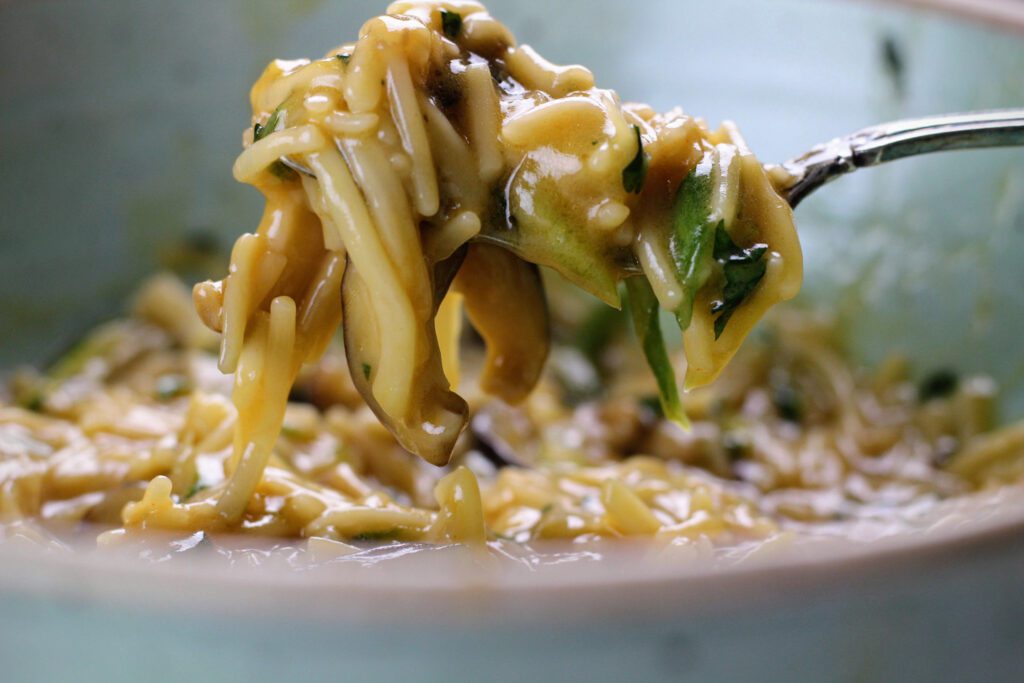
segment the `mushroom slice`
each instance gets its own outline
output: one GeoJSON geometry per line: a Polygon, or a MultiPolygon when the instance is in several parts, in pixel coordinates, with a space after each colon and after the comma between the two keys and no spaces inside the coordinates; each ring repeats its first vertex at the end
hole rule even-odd
{"type": "Polygon", "coordinates": [[[484,339],[487,348],[485,364],[479,380],[480,387],[486,392],[512,404],[522,401],[537,383],[548,354],[550,342],[549,317],[542,283],[538,267],[521,259],[503,248],[485,244],[472,244],[452,286],[464,296],[464,308],[471,323],[484,339]]]}
{"type": "MultiPolygon", "coordinates": [[[[380,358],[380,336],[387,333],[387,321],[378,320],[372,302],[372,295],[353,263],[349,260],[342,283],[343,321],[343,334],[347,360],[354,385],[368,405],[404,448],[435,465],[447,465],[456,440],[468,421],[468,407],[465,401],[451,390],[441,365],[441,358],[432,319],[428,320],[417,339],[417,351],[414,358],[380,358]],[[404,415],[387,414],[373,395],[372,381],[381,362],[414,364],[414,390],[404,415]]],[[[438,268],[438,283],[447,288],[443,269],[438,268]]]]}

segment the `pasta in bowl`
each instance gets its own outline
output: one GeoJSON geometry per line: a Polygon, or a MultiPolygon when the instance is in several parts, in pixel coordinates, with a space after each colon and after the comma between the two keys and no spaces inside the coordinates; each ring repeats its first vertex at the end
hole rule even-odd
{"type": "Polygon", "coordinates": [[[5,460],[0,502],[10,535],[46,538],[54,525],[102,524],[101,545],[127,544],[149,531],[232,533],[332,541],[338,554],[381,542],[508,543],[638,536],[730,546],[806,532],[838,533],[849,520],[899,520],[899,513],[1020,478],[1021,425],[996,428],[992,380],[939,374],[916,388],[895,359],[870,378],[850,370],[821,321],[782,315],[740,353],[740,345],[770,306],[797,294],[803,263],[789,207],[732,123],[716,129],[678,110],[662,115],[643,105],[623,104],[582,66],[555,66],[515,39],[476,2],[399,2],[322,60],[271,63],[251,92],[254,123],[233,171],[265,194],[266,208],[258,231],[238,238],[225,279],[198,284],[190,298],[172,277],[156,277],[138,293],[132,318],[103,326],[44,372],[15,375],[2,416],[5,460]],[[595,298],[590,340],[557,350],[546,372],[552,327],[573,316],[545,299],[568,282],[595,298]],[[459,368],[463,312],[481,340],[459,368]],[[660,311],[672,316],[683,336],[682,354],[666,345],[660,311]],[[618,308],[624,293],[639,344],[628,342],[618,308]],[[221,335],[216,361],[201,323],[221,335]],[[676,368],[685,368],[687,395],[676,390],[676,368]],[[331,345],[340,324],[345,349],[331,345]],[[235,375],[227,388],[215,370],[235,375]]]}

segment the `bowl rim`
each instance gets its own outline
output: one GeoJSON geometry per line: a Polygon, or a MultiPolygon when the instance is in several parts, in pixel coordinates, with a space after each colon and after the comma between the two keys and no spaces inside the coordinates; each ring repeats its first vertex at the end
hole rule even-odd
{"type": "Polygon", "coordinates": [[[860,0],[877,5],[903,5],[913,10],[928,11],[954,18],[965,19],[1008,32],[1024,35],[1024,4],[1016,0],[860,0]]]}
{"type": "Polygon", "coordinates": [[[599,560],[578,576],[563,574],[506,582],[468,571],[436,585],[425,585],[420,576],[384,576],[370,568],[332,574],[330,563],[312,572],[284,566],[243,567],[193,560],[156,564],[104,553],[42,553],[37,549],[0,544],[0,606],[9,597],[56,601],[101,608],[144,609],[195,615],[233,615],[284,614],[301,621],[395,625],[476,623],[500,611],[503,623],[577,624],[610,617],[647,620],[718,613],[785,603],[788,598],[833,595],[848,590],[954,568],[1024,550],[1024,482],[997,489],[999,497],[1007,496],[1010,503],[979,519],[971,513],[969,498],[967,514],[942,518],[937,525],[922,531],[904,531],[867,542],[833,537],[794,553],[788,548],[726,566],[706,561],[681,564],[631,553],[652,548],[643,538],[630,547],[616,539],[603,548],[626,551],[611,572],[599,560]],[[642,570],[623,574],[623,566],[642,570]],[[641,564],[628,564],[630,559],[647,559],[641,564]]]}

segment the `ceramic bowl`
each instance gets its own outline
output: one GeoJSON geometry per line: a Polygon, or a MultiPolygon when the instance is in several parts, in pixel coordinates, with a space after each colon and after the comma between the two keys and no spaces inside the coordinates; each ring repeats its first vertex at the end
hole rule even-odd
{"type": "MultiPolygon", "coordinates": [[[[722,565],[652,561],[644,549],[628,548],[599,561],[568,555],[536,570],[496,571],[454,550],[378,571],[306,572],[252,560],[248,569],[174,562],[124,562],[90,553],[46,556],[0,546],[0,680],[204,680],[671,681],[1019,681],[1024,670],[1024,512],[1018,489],[902,533],[868,542],[854,539],[722,565]]],[[[232,181],[229,170],[248,120],[247,88],[272,57],[317,56],[350,37],[383,3],[305,0],[74,2],[9,0],[0,6],[0,367],[47,359],[96,322],[116,314],[139,281],[191,243],[229,246],[234,236],[255,226],[262,202],[255,192],[232,181]]],[[[1024,105],[1024,20],[1012,3],[916,2],[917,7],[835,1],[651,0],[644,2],[491,0],[491,11],[552,60],[590,64],[601,84],[664,109],[677,104],[712,121],[735,119],[763,161],[782,161],[816,143],[885,120],[941,112],[1024,105]]],[[[919,374],[942,368],[991,374],[1001,382],[1005,418],[1024,414],[1024,270],[1024,152],[1005,150],[956,153],[906,161],[841,180],[801,205],[797,217],[808,269],[802,302],[834,311],[857,362],[872,365],[892,351],[907,354],[919,374]]]]}

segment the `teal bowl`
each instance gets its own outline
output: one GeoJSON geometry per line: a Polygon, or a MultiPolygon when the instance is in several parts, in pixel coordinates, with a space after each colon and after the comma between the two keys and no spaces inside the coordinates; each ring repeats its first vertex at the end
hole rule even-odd
{"type": "MultiPolygon", "coordinates": [[[[240,570],[111,562],[91,555],[40,557],[0,546],[0,680],[430,680],[855,681],[1022,680],[1024,625],[1024,506],[1009,493],[997,506],[962,514],[927,533],[718,570],[613,561],[581,563],[573,569],[504,579],[468,563],[396,571],[309,575],[268,566],[240,570]]],[[[308,0],[67,2],[7,0],[0,7],[0,366],[45,361],[94,324],[117,314],[140,279],[190,250],[227,250],[234,236],[255,226],[262,202],[255,192],[232,181],[230,168],[248,121],[247,88],[272,57],[314,56],[351,37],[384,3],[308,0]]],[[[553,61],[587,63],[604,86],[664,109],[678,104],[712,121],[735,119],[763,161],[782,161],[821,141],[882,121],[926,114],[1024,105],[1024,14],[1015,2],[918,1],[913,5],[801,0],[650,0],[646,2],[491,0],[491,11],[553,61]],[[959,6],[958,16],[937,8],[959,6]]],[[[834,312],[853,357],[869,367],[895,351],[908,356],[919,374],[941,369],[990,374],[1000,382],[1005,419],[1024,415],[1024,154],[1019,149],[954,153],[904,161],[838,181],[801,205],[797,217],[808,269],[801,301],[834,312]]]]}

